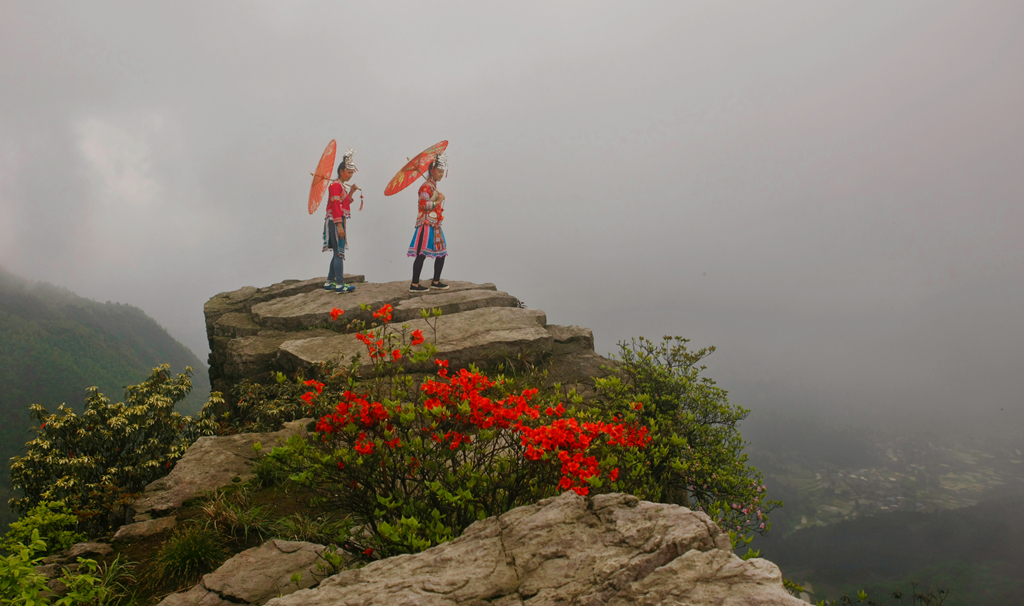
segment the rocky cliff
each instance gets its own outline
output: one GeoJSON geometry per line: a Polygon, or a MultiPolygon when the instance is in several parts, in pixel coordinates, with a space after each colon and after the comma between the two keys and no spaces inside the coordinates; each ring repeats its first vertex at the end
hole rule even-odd
{"type": "Polygon", "coordinates": [[[516,297],[500,291],[491,283],[450,282],[450,290],[416,294],[408,292],[408,282],[368,283],[360,276],[346,276],[347,282],[356,284],[356,291],[344,295],[322,290],[323,278],[287,281],[264,288],[247,287],[212,297],[204,308],[210,345],[209,370],[213,389],[224,392],[242,379],[265,380],[272,371],[290,372],[322,361],[343,360],[366,350],[353,334],[332,330],[331,308],[343,309],[343,321],[372,320],[371,312],[360,308],[368,304],[373,311],[388,303],[394,307],[393,322],[423,330],[430,340],[435,336],[421,315],[421,310],[439,308],[443,314],[437,324],[436,341],[439,357],[448,359],[454,368],[474,363],[482,367],[508,362],[549,363],[552,376],[566,384],[584,381],[602,373],[601,366],[611,362],[594,352],[592,331],[584,327],[548,325],[544,311],[524,308],[516,297]]]}
{"type": "MultiPolygon", "coordinates": [[[[332,575],[323,568],[323,545],[274,539],[237,554],[190,589],[165,597],[160,606],[315,605],[375,605],[504,606],[574,604],[798,605],[804,603],[785,592],[778,567],[763,559],[742,560],[732,553],[729,537],[704,513],[618,494],[585,497],[569,492],[474,523],[457,539],[417,554],[394,557],[332,575]]],[[[590,329],[548,325],[543,311],[525,309],[515,297],[497,290],[493,284],[452,283],[451,291],[411,295],[405,282],[373,284],[352,275],[357,291],[343,295],[321,290],[322,279],[283,282],[266,288],[245,288],[213,297],[205,307],[211,349],[210,372],[216,388],[225,390],[241,379],[265,379],[271,371],[290,371],[328,360],[345,360],[363,348],[353,333],[330,322],[331,309],[343,309],[346,320],[370,320],[372,311],[387,303],[394,307],[394,322],[434,333],[420,315],[421,309],[442,309],[436,333],[437,350],[455,366],[470,364],[542,363],[558,381],[584,383],[614,363],[594,353],[590,329]]],[[[171,531],[185,502],[220,487],[252,478],[255,442],[272,445],[292,435],[305,435],[311,421],[307,419],[290,423],[279,432],[202,438],[192,446],[167,477],[152,483],[134,505],[136,522],[123,526],[113,538],[115,546],[171,531]]]]}

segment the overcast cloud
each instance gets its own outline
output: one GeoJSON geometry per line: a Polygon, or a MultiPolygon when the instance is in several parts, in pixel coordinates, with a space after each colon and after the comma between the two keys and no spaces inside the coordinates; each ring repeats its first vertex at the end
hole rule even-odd
{"type": "Polygon", "coordinates": [[[330,138],[355,149],[367,206],[353,218],[346,270],[373,281],[408,280],[411,264],[405,256],[414,216],[414,192],[384,199],[381,190],[407,157],[444,138],[451,141],[445,227],[450,249],[445,278],[494,283],[560,323],[590,326],[603,353],[628,336],[674,334],[719,347],[709,369],[736,401],[766,415],[789,399],[830,410],[899,411],[1005,427],[1024,420],[1024,7],[1019,1],[797,2],[148,2],[32,2],[4,2],[0,24],[0,265],[25,277],[65,286],[86,297],[137,304],[205,359],[204,302],[219,291],[327,274],[328,256],[320,253],[321,215],[304,211],[311,172],[330,138]]]}

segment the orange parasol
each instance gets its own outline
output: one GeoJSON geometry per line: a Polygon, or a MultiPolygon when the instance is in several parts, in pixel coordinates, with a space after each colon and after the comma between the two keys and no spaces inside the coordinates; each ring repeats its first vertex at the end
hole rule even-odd
{"type": "Polygon", "coordinates": [[[446,140],[438,143],[423,151],[405,165],[393,178],[387,186],[384,192],[384,196],[390,196],[403,190],[414,182],[427,171],[434,159],[446,149],[448,141],[446,140]]]}
{"type": "Polygon", "coordinates": [[[324,194],[331,180],[336,152],[336,140],[331,140],[325,149],[323,153],[316,171],[313,175],[313,179],[308,202],[308,210],[311,215],[315,212],[323,200],[324,194]]]}

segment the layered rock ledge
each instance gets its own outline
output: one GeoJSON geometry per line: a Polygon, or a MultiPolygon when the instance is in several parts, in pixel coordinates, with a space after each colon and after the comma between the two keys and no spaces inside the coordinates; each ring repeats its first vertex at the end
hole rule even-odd
{"type": "Polygon", "coordinates": [[[592,331],[583,327],[549,325],[544,311],[523,308],[519,300],[490,283],[450,282],[450,290],[421,294],[408,292],[408,282],[368,283],[360,276],[346,276],[346,281],[356,284],[356,291],[344,295],[322,290],[323,278],[287,281],[265,288],[248,287],[212,297],[204,308],[211,351],[209,362],[213,389],[225,392],[240,380],[264,380],[273,371],[292,372],[328,360],[345,363],[354,355],[365,351],[354,335],[332,330],[331,309],[343,309],[343,321],[372,321],[372,312],[361,308],[364,304],[375,310],[386,304],[393,305],[393,324],[407,325],[409,330],[421,329],[436,344],[439,357],[448,359],[453,368],[474,363],[483,367],[510,362],[549,362],[563,370],[562,377],[582,381],[598,375],[610,361],[594,353],[592,331]],[[436,331],[420,316],[423,310],[441,309],[436,331]]]}
{"type": "Polygon", "coordinates": [[[704,514],[677,506],[645,502],[621,493],[588,498],[569,493],[472,524],[459,538],[418,554],[394,557],[324,579],[317,588],[302,590],[267,602],[267,606],[452,606],[493,604],[502,606],[593,605],[692,605],[797,606],[805,603],[786,593],[778,567],[763,559],[742,560],[732,553],[728,536],[704,514]]]}

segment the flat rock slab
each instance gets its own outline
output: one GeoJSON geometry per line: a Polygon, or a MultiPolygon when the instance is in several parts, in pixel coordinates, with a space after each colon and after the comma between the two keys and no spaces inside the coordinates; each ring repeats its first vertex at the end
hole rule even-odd
{"type": "MultiPolygon", "coordinates": [[[[260,288],[249,286],[233,291],[221,293],[211,298],[204,307],[204,312],[208,318],[217,317],[225,313],[241,311],[248,312],[253,305],[270,300],[322,289],[327,277],[318,277],[304,280],[286,280],[267,287],[260,288]]],[[[364,282],[364,276],[345,274],[345,282],[355,284],[364,282]]]]}
{"type": "Polygon", "coordinates": [[[149,484],[141,496],[133,505],[136,523],[168,514],[181,507],[184,502],[237,481],[243,482],[253,477],[252,464],[257,455],[252,446],[257,442],[269,447],[294,435],[303,435],[311,419],[304,419],[285,424],[285,428],[278,432],[239,434],[231,436],[209,436],[201,438],[191,445],[168,475],[149,484]]]}
{"type": "MultiPolygon", "coordinates": [[[[546,316],[543,311],[510,307],[485,307],[441,317],[437,323],[437,357],[449,360],[453,366],[464,366],[472,362],[481,366],[526,357],[532,360],[552,350],[555,338],[546,327],[546,316]]],[[[368,365],[365,347],[353,334],[334,334],[326,336],[315,336],[283,342],[280,346],[280,360],[295,369],[332,360],[346,363],[352,355],[362,354],[362,365],[368,365]]],[[[433,331],[424,319],[406,321],[409,330],[422,330],[428,342],[433,342],[433,331]]]]}
{"type": "Polygon", "coordinates": [[[762,559],[741,560],[732,553],[729,538],[706,515],[677,506],[644,502],[627,495],[605,495],[589,498],[569,493],[472,524],[460,538],[418,554],[394,557],[330,577],[315,588],[267,601],[268,606],[395,606],[416,605],[447,606],[484,604],[515,605],[672,605],[799,606],[805,603],[786,593],[778,567],[762,559]]]}
{"type": "Polygon", "coordinates": [[[67,550],[63,556],[66,560],[71,561],[77,560],[78,557],[87,557],[94,558],[106,556],[112,554],[113,550],[109,544],[97,542],[82,542],[74,545],[67,550]]]}
{"type": "Polygon", "coordinates": [[[187,591],[169,596],[160,602],[160,606],[218,606],[223,603],[262,605],[270,599],[314,586],[325,575],[317,569],[325,546],[304,542],[275,540],[269,541],[258,547],[244,551],[229,559],[214,572],[204,576],[199,584],[187,591]],[[292,579],[294,574],[302,575],[296,584],[292,579]]]}
{"type": "Polygon", "coordinates": [[[453,291],[443,291],[416,296],[406,299],[394,304],[393,323],[397,324],[414,319],[419,319],[423,310],[441,309],[442,317],[481,308],[496,307],[516,308],[520,307],[520,301],[515,297],[507,293],[496,290],[493,284],[483,284],[469,289],[453,291]]]}
{"type": "Polygon", "coordinates": [[[318,290],[282,297],[252,305],[251,316],[254,323],[263,328],[286,331],[296,331],[332,322],[330,315],[332,308],[342,309],[344,313],[340,321],[364,320],[368,322],[372,320],[372,313],[387,303],[395,308],[392,321],[401,322],[418,316],[422,307],[441,307],[444,313],[452,313],[485,306],[518,306],[518,299],[506,293],[497,293],[494,285],[454,281],[450,283],[448,291],[433,291],[423,294],[409,293],[407,281],[384,283],[366,283],[357,285],[354,292],[342,294],[318,290]],[[405,300],[417,299],[420,304],[402,305],[405,300]],[[367,311],[361,309],[361,305],[368,305],[371,309],[367,311]],[[468,295],[460,291],[475,291],[468,295]]]}
{"type": "Polygon", "coordinates": [[[120,527],[114,535],[112,541],[131,541],[158,534],[173,529],[177,524],[176,518],[172,516],[146,520],[125,525],[120,527]]]}

